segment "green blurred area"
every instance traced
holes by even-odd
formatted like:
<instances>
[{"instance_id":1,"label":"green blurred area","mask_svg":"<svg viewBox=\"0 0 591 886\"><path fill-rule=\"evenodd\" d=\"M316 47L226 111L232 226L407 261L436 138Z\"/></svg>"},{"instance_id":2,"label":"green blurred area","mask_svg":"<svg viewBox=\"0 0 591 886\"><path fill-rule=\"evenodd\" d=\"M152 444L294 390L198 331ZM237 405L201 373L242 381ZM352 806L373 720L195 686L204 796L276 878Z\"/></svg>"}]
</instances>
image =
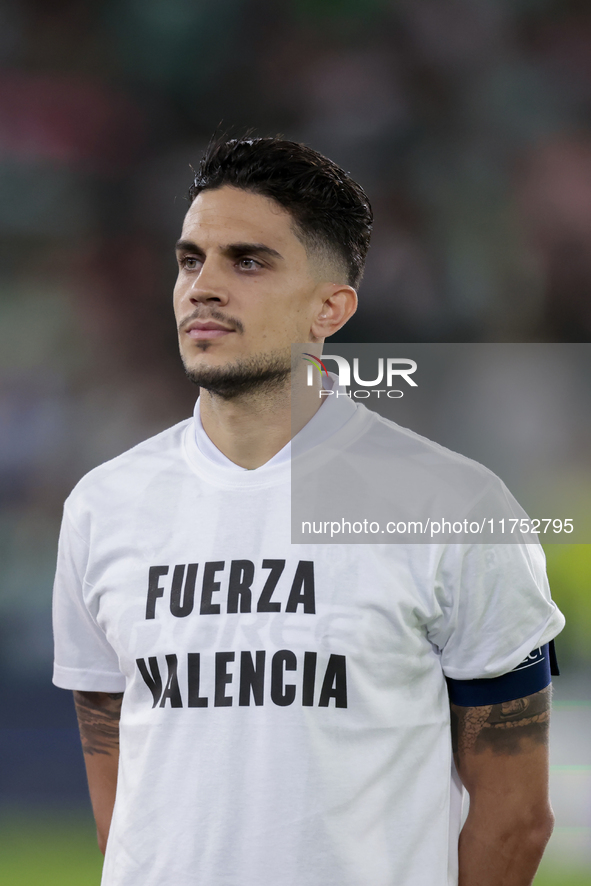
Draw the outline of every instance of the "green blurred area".
<instances>
[{"instance_id":1,"label":"green blurred area","mask_svg":"<svg viewBox=\"0 0 591 886\"><path fill-rule=\"evenodd\" d=\"M94 823L88 812L84 810L76 813L29 813L5 814L0 819L0 882L9 886L34 886L39 883L45 886L99 886L103 859L98 849Z\"/></svg>"},{"instance_id":2,"label":"green blurred area","mask_svg":"<svg viewBox=\"0 0 591 886\"><path fill-rule=\"evenodd\" d=\"M591 647L588 639L591 632L591 596L589 592L591 573L591 545L585 544L566 545L548 544L544 546L546 555L548 575L553 598L565 616L566 625L558 640L558 645L560 660L563 665L581 665L588 664L591 656Z\"/></svg>"},{"instance_id":3,"label":"green blurred area","mask_svg":"<svg viewBox=\"0 0 591 886\"><path fill-rule=\"evenodd\" d=\"M99 886L102 866L102 857L97 847L94 823L86 810L76 813L62 814L19 813L0 817L0 882L9 886L32 886L37 883L46 886ZM559 869L550 863L543 862L533 886L591 886L591 872Z\"/></svg>"},{"instance_id":4,"label":"green blurred area","mask_svg":"<svg viewBox=\"0 0 591 886\"><path fill-rule=\"evenodd\" d=\"M534 886L591 886L591 874L583 872L565 872L556 868L550 868L546 869L543 863L539 872L534 881Z\"/></svg>"}]
</instances>

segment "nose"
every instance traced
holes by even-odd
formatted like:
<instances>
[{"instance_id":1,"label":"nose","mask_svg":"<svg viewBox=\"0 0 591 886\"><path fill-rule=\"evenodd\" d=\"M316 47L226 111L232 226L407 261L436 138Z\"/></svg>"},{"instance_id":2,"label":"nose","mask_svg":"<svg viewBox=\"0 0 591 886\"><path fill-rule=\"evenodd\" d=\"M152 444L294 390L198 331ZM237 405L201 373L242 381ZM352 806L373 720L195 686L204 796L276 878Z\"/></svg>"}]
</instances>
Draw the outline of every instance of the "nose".
<instances>
[{"instance_id":1,"label":"nose","mask_svg":"<svg viewBox=\"0 0 591 886\"><path fill-rule=\"evenodd\" d=\"M223 279L223 273L213 257L205 259L198 274L194 274L187 293L188 299L194 306L201 304L223 305L227 304L229 295Z\"/></svg>"}]
</instances>

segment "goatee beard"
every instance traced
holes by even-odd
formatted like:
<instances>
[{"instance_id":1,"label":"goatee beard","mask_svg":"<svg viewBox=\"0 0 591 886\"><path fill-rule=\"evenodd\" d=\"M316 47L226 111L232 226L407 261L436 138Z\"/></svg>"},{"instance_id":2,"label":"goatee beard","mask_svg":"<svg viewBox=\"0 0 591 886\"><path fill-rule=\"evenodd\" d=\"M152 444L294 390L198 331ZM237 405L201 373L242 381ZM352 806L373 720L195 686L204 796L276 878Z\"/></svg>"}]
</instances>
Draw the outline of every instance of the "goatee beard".
<instances>
[{"instance_id":1,"label":"goatee beard","mask_svg":"<svg viewBox=\"0 0 591 886\"><path fill-rule=\"evenodd\" d=\"M291 353L276 351L268 354L252 356L223 367L207 367L192 369L185 367L186 376L196 385L223 399L228 400L248 394L257 393L268 393L282 388L291 375Z\"/></svg>"}]
</instances>

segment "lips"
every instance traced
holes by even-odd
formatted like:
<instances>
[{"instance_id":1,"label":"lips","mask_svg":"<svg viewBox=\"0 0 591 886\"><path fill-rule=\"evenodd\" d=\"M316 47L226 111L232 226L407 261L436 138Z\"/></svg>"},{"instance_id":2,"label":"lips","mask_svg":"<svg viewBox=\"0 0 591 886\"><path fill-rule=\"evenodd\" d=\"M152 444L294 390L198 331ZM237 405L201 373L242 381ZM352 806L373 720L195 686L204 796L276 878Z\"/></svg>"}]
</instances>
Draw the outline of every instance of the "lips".
<instances>
[{"instance_id":1,"label":"lips","mask_svg":"<svg viewBox=\"0 0 591 886\"><path fill-rule=\"evenodd\" d=\"M229 334L234 331L214 321L195 321L188 326L186 332L189 337L194 340L215 339Z\"/></svg>"}]
</instances>

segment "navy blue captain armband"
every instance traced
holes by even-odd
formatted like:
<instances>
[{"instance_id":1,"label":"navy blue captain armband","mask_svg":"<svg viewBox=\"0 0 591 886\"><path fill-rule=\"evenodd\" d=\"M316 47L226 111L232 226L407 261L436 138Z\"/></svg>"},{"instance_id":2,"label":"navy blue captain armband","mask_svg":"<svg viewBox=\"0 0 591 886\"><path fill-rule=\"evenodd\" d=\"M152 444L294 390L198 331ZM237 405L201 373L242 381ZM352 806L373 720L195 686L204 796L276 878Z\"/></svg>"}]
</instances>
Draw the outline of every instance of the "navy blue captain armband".
<instances>
[{"instance_id":1,"label":"navy blue captain armband","mask_svg":"<svg viewBox=\"0 0 591 886\"><path fill-rule=\"evenodd\" d=\"M516 668L504 675L494 678L467 680L456 680L447 678L448 689L451 702L456 705L470 707L492 705L510 701L533 694L545 688L550 684L552 675L560 675L553 640L552 642L532 651Z\"/></svg>"}]
</instances>

